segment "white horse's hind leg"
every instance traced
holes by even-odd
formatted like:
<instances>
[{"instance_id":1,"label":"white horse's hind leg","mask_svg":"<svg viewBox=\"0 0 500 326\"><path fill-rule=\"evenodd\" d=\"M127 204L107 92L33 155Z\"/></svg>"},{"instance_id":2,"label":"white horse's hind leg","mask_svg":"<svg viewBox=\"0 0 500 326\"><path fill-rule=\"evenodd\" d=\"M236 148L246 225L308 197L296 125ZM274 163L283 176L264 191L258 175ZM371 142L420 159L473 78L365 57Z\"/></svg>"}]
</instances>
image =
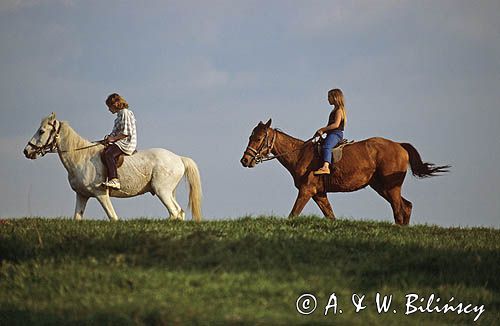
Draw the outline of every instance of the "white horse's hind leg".
<instances>
[{"instance_id":1,"label":"white horse's hind leg","mask_svg":"<svg viewBox=\"0 0 500 326\"><path fill-rule=\"evenodd\" d=\"M76 201L74 217L75 220L80 220L84 217L83 216L87 202L89 198L81 195L78 193L76 193Z\"/></svg>"},{"instance_id":2,"label":"white horse's hind leg","mask_svg":"<svg viewBox=\"0 0 500 326\"><path fill-rule=\"evenodd\" d=\"M176 201L172 191L163 189L162 189L158 191L157 190L157 195L165 206L169 212L170 216L170 218L175 219L179 219L183 220L185 215L179 205Z\"/></svg>"},{"instance_id":3,"label":"white horse's hind leg","mask_svg":"<svg viewBox=\"0 0 500 326\"><path fill-rule=\"evenodd\" d=\"M105 194L96 196L96 198L99 202L105 211L108 217L111 221L117 221L118 217L112 205L109 195L107 193Z\"/></svg>"},{"instance_id":4,"label":"white horse's hind leg","mask_svg":"<svg viewBox=\"0 0 500 326\"><path fill-rule=\"evenodd\" d=\"M184 166L178 156L177 159L169 162L169 166L158 166L151 181L151 185L154 191L165 206L169 212L170 218L184 220L185 214L175 199L175 191L184 174Z\"/></svg>"},{"instance_id":5,"label":"white horse's hind leg","mask_svg":"<svg viewBox=\"0 0 500 326\"><path fill-rule=\"evenodd\" d=\"M173 202L177 209L178 210L180 211L179 218L184 221L185 219L185 213L184 211L179 204L176 199L176 191L174 190L172 194L172 198Z\"/></svg>"}]
</instances>

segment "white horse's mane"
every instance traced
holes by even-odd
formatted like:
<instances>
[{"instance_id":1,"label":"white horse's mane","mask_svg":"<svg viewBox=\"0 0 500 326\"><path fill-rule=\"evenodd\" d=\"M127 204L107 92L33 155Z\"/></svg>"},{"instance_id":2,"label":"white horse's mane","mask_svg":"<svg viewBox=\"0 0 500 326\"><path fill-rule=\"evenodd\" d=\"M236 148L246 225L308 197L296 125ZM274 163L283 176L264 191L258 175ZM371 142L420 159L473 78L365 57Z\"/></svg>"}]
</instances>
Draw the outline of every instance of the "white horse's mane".
<instances>
[{"instance_id":1,"label":"white horse's mane","mask_svg":"<svg viewBox=\"0 0 500 326\"><path fill-rule=\"evenodd\" d=\"M61 151L66 151L72 157L72 161L79 162L83 159L94 153L97 149L102 149L102 146L97 146L86 149L80 150L76 150L87 146L92 145L92 142L82 137L71 127L67 121L60 121L61 125L60 131L61 147Z\"/></svg>"}]
</instances>

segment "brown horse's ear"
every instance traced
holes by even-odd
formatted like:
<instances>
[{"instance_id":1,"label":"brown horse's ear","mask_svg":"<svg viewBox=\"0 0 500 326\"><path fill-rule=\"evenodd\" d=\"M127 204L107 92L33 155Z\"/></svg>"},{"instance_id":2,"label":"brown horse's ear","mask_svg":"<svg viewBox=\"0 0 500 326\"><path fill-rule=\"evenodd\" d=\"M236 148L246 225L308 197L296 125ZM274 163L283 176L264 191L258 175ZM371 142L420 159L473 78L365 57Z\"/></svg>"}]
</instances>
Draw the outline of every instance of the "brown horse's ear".
<instances>
[{"instance_id":1,"label":"brown horse's ear","mask_svg":"<svg viewBox=\"0 0 500 326\"><path fill-rule=\"evenodd\" d=\"M265 125L266 128L269 128L271 125L272 121L271 117Z\"/></svg>"}]
</instances>

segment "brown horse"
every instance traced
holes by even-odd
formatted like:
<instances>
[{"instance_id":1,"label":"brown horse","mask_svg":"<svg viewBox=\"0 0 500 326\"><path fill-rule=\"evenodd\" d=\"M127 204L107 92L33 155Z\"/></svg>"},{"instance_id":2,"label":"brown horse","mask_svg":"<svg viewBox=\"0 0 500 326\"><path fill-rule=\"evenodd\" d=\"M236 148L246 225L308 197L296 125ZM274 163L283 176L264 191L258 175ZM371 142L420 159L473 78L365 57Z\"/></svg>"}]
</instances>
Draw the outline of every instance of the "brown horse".
<instances>
[{"instance_id":1,"label":"brown horse","mask_svg":"<svg viewBox=\"0 0 500 326\"><path fill-rule=\"evenodd\" d=\"M401 196L401 189L409 163L413 175L420 178L430 177L448 171L449 165L439 166L423 162L417 150L410 143L399 143L379 137L372 138L350 144L344 147L342 159L335 164L335 169L328 175L317 176L312 173L322 165L322 160L316 152L314 144L310 141L303 141L290 136L279 130L271 128L271 119L265 124L260 122L253 130L250 136L248 145L240 162L245 167L253 167L260 162L275 158L291 173L296 187L299 191L296 201L289 216L293 217L299 215L311 197L316 203L327 218L335 219L335 215L327 197L327 192L352 192L370 186L391 204L395 222L400 225L407 225L410 221L412 203Z\"/></svg>"}]
</instances>

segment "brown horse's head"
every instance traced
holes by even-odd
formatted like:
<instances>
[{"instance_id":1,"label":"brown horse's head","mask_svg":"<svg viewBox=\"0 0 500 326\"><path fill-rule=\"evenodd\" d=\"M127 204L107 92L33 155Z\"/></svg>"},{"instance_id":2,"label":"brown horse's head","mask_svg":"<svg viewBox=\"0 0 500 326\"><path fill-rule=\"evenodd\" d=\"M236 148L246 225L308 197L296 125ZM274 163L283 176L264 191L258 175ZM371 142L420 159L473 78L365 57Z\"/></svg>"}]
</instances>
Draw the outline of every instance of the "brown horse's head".
<instances>
[{"instance_id":1,"label":"brown horse's head","mask_svg":"<svg viewBox=\"0 0 500 326\"><path fill-rule=\"evenodd\" d=\"M254 128L249 138L249 142L247 147L240 161L243 166L250 168L261 162L262 159L270 154L272 147L272 141L269 132L272 120L273 119L269 119L267 123L264 124L262 121Z\"/></svg>"}]
</instances>

